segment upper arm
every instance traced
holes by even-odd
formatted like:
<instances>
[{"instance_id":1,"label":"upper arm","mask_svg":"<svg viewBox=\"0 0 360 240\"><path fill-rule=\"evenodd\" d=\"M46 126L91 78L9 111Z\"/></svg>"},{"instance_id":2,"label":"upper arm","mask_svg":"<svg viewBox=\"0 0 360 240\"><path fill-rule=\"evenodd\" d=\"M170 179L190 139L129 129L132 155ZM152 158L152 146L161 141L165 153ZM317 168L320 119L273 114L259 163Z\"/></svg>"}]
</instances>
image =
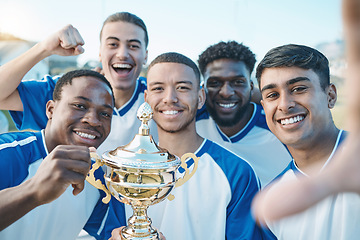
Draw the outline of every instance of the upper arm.
<instances>
[{"instance_id":1,"label":"upper arm","mask_svg":"<svg viewBox=\"0 0 360 240\"><path fill-rule=\"evenodd\" d=\"M19 111L23 111L23 106L18 90L15 90L14 92L5 99L1 101L0 102L0 109L5 110Z\"/></svg>"}]
</instances>

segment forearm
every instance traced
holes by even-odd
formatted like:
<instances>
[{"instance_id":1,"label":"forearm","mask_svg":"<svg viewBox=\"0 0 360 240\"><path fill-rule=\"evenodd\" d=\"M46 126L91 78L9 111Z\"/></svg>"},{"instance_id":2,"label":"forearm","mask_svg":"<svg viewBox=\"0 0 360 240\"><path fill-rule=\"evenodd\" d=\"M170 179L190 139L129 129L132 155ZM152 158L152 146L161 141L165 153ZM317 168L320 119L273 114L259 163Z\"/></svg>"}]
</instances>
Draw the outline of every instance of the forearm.
<instances>
[{"instance_id":1,"label":"forearm","mask_svg":"<svg viewBox=\"0 0 360 240\"><path fill-rule=\"evenodd\" d=\"M36 200L36 196L35 192L32 187L30 181L27 181L22 184L18 186L10 188L5 189L0 192L0 231L1 231L22 217L33 209L41 204Z\"/></svg>"},{"instance_id":2,"label":"forearm","mask_svg":"<svg viewBox=\"0 0 360 240\"><path fill-rule=\"evenodd\" d=\"M348 65L348 69L346 82L346 86L348 101L347 111L348 117L347 119L348 123L348 128L354 133L358 134L360 131L360 96L358 93L360 89L360 74L359 76L360 59L360 0L343 0L343 11L344 29L346 44L346 54Z\"/></svg>"},{"instance_id":3,"label":"forearm","mask_svg":"<svg viewBox=\"0 0 360 240\"><path fill-rule=\"evenodd\" d=\"M9 110L15 110L22 111L22 106L21 101L18 95L17 88L26 73L35 65L43 59L50 55L43 47L41 43L38 43L29 50L18 57L0 67L0 109Z\"/></svg>"}]
</instances>

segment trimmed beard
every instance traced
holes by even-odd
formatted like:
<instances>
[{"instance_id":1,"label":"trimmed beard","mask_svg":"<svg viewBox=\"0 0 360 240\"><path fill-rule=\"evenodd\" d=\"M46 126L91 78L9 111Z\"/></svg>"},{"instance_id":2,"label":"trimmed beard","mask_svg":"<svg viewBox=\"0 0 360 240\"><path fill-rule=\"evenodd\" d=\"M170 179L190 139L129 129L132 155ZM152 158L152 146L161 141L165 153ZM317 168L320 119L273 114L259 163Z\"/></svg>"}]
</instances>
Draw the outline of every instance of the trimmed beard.
<instances>
[{"instance_id":1,"label":"trimmed beard","mask_svg":"<svg viewBox=\"0 0 360 240\"><path fill-rule=\"evenodd\" d=\"M213 107L209 106L208 101L206 101L206 106L207 110L218 126L223 127L231 127L236 125L241 119L244 114L245 113L246 113L251 105L250 102L251 102L250 97L247 102L237 110L233 118L229 119L225 119L221 117Z\"/></svg>"}]
</instances>

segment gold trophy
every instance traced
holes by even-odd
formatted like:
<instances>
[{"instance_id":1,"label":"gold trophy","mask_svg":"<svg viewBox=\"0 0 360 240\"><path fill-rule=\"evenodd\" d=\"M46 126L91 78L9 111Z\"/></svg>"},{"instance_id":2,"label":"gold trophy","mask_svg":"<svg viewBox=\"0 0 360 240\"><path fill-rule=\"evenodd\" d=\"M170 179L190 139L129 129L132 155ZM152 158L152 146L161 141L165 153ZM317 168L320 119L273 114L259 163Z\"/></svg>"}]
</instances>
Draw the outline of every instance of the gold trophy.
<instances>
[{"instance_id":1,"label":"gold trophy","mask_svg":"<svg viewBox=\"0 0 360 240\"><path fill-rule=\"evenodd\" d=\"M153 240L160 239L158 231L151 226L151 220L147 215L147 210L149 206L160 202L166 198L173 200L174 196L169 194L173 188L180 186L192 177L197 169L199 158L192 153L187 153L182 156L181 160L176 156L171 154L166 150L157 146L150 134L148 123L151 118L153 113L149 104L143 103L138 110L137 116L142 123L138 132L130 143L124 146L120 146L114 150L105 152L101 159L96 153L92 154L92 158L96 160L91 169L86 179L90 183L97 188L103 190L106 194L102 201L108 203L112 195L119 201L132 206L133 210L133 214L128 220L128 226L122 229L121 236L124 239L149 239ZM100 180L95 180L94 171L105 164L105 175L104 175L106 186L103 185ZM180 165L185 171L183 178L176 178L176 172ZM194 160L193 168L190 172L185 161L190 158Z\"/></svg>"}]
</instances>

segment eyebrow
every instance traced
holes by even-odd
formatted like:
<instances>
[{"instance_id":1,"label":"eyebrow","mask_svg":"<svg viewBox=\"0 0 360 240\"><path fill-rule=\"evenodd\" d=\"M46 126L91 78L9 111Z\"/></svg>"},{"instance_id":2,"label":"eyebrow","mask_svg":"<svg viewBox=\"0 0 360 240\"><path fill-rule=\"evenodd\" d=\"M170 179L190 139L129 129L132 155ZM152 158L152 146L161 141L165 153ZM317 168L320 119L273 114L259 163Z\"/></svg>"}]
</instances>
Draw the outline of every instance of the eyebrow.
<instances>
[{"instance_id":1,"label":"eyebrow","mask_svg":"<svg viewBox=\"0 0 360 240\"><path fill-rule=\"evenodd\" d=\"M142 42L138 39L130 39L126 41L129 42L136 42L140 44L142 44ZM120 41L120 39L116 37L110 36L105 39L107 40L113 40Z\"/></svg>"},{"instance_id":2,"label":"eyebrow","mask_svg":"<svg viewBox=\"0 0 360 240\"><path fill-rule=\"evenodd\" d=\"M184 80L180 81L177 81L176 84L188 84L192 85L194 84L190 81ZM154 82L147 84L150 86L157 85L166 84L163 82Z\"/></svg>"},{"instance_id":3,"label":"eyebrow","mask_svg":"<svg viewBox=\"0 0 360 240\"><path fill-rule=\"evenodd\" d=\"M231 80L239 78L246 78L246 76L245 76L241 74L242 75L228 76L230 77L215 76L209 76L207 80L216 80L220 79Z\"/></svg>"},{"instance_id":4,"label":"eyebrow","mask_svg":"<svg viewBox=\"0 0 360 240\"><path fill-rule=\"evenodd\" d=\"M90 102L92 102L92 100L88 98L82 96L79 96L75 97L75 98L84 100ZM113 110L113 106L112 106L108 104L103 104L102 106L106 108L108 108L112 110Z\"/></svg>"},{"instance_id":5,"label":"eyebrow","mask_svg":"<svg viewBox=\"0 0 360 240\"><path fill-rule=\"evenodd\" d=\"M288 86L294 84L298 82L305 81L309 81L310 83L310 79L306 77L298 77L291 79L286 82L287 87ZM275 88L278 85L276 84L267 84L269 85L265 85L261 90L261 92L265 91L266 90Z\"/></svg>"}]
</instances>

